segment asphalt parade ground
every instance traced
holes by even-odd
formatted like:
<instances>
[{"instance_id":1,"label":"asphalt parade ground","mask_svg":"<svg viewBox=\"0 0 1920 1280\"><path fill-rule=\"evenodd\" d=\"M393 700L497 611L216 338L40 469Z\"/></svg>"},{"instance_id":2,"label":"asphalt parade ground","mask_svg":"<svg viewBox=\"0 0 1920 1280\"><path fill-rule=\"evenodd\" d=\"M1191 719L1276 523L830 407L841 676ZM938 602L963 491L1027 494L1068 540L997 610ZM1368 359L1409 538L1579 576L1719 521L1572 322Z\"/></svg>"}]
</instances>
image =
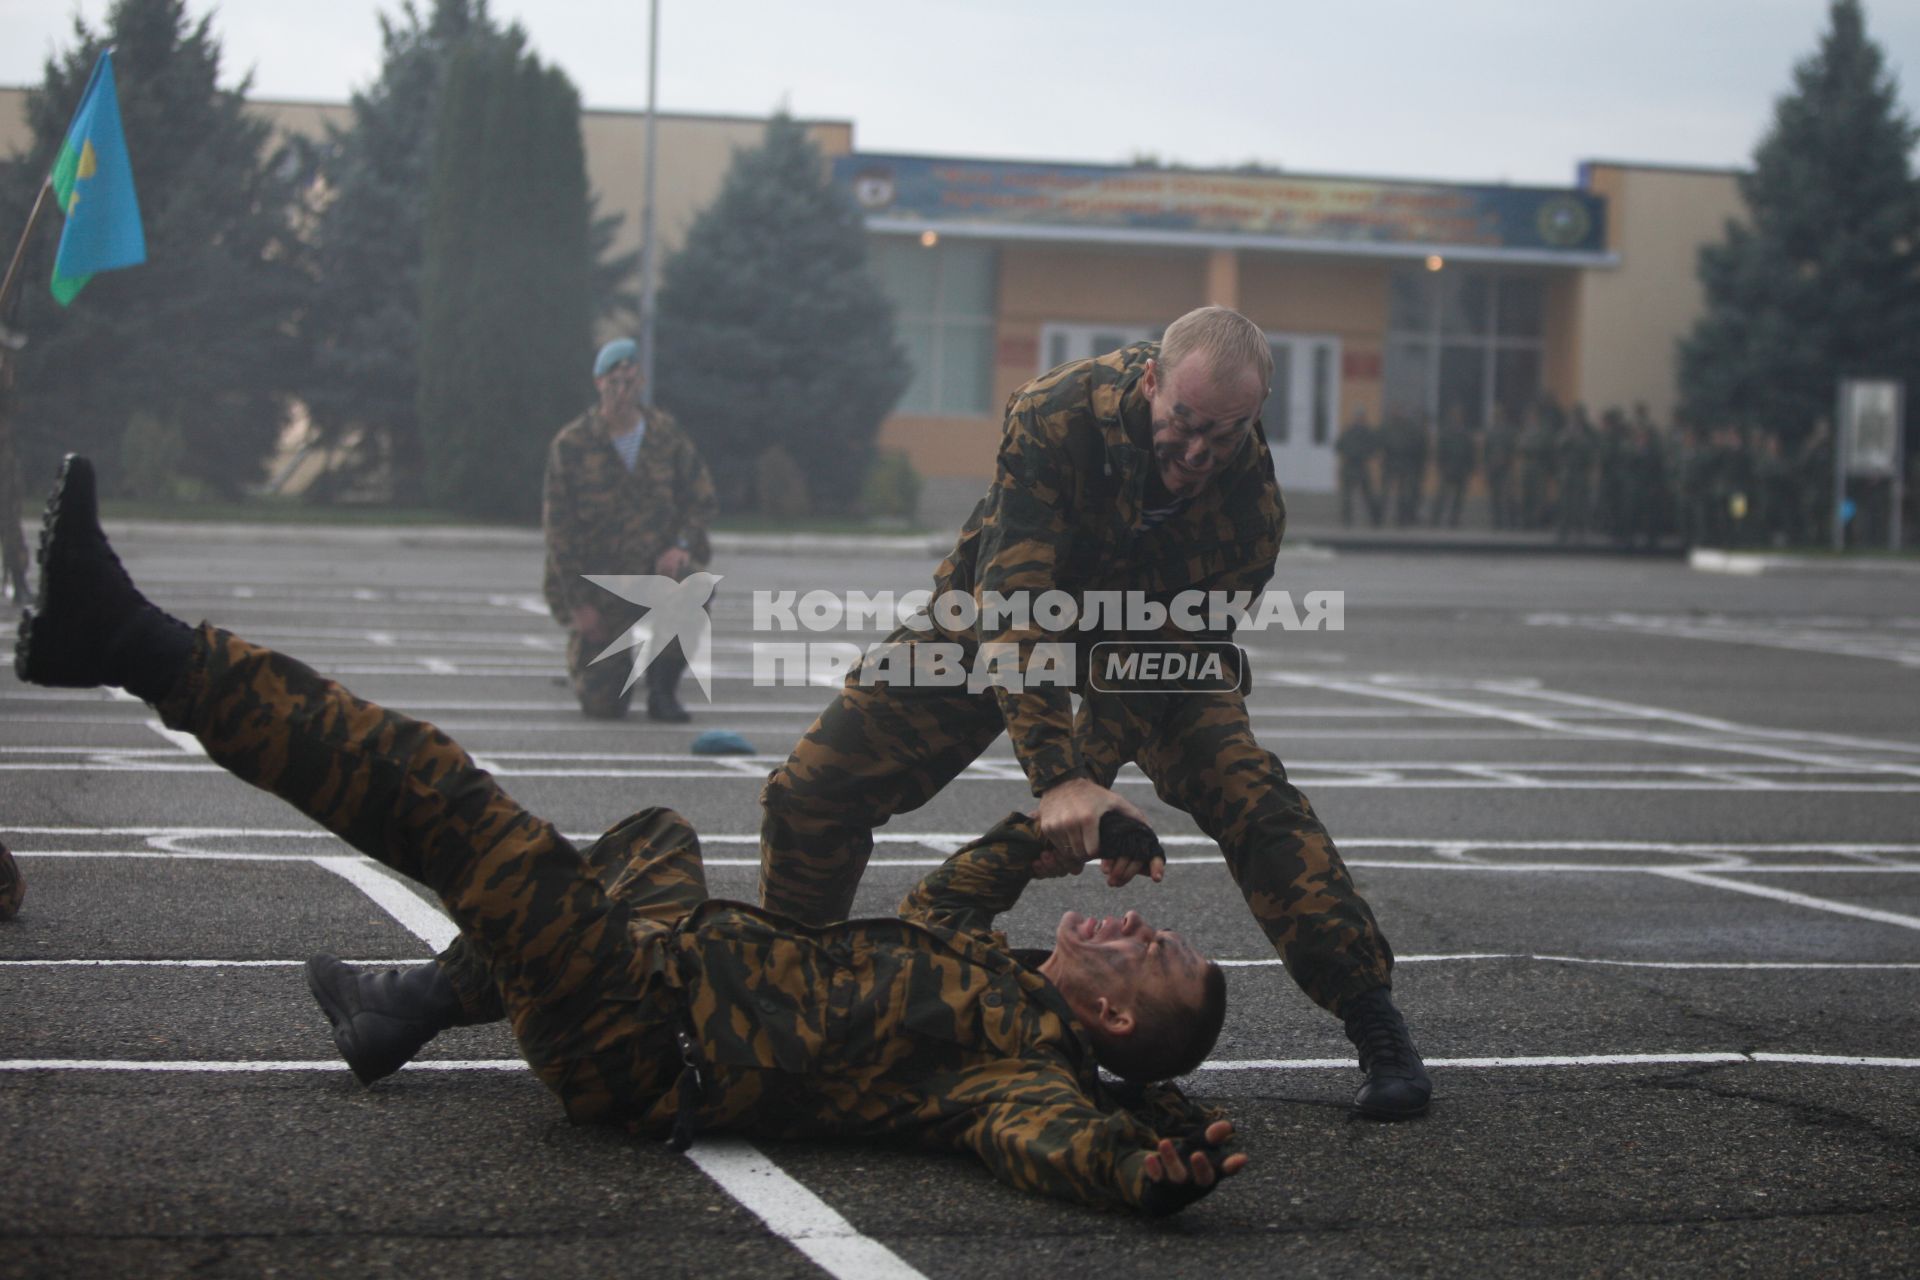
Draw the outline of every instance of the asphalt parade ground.
<instances>
[{"instance_id":1,"label":"asphalt parade ground","mask_svg":"<svg viewBox=\"0 0 1920 1280\"><path fill-rule=\"evenodd\" d=\"M1920 577L1894 574L1710 575L1663 558L1283 555L1275 588L1344 591L1344 629L1254 635L1254 725L1322 814L1399 955L1394 988L1436 1081L1431 1114L1397 1126L1354 1119L1346 1108L1359 1077L1338 1024L1302 997L1268 949L1212 847L1130 770L1119 786L1157 818L1173 857L1164 883L1107 891L1093 875L1036 885L1006 923L1016 945L1045 945L1060 910L1141 911L1228 963L1233 1004L1215 1056L1185 1084L1229 1112L1252 1162L1246 1173L1176 1219L1155 1223L1016 1194L961 1157L879 1146L702 1140L689 1154L566 1122L497 1026L447 1033L401 1074L363 1090L338 1062L299 965L320 950L367 962L424 959L450 932L428 899L274 800L227 777L141 703L105 692L36 690L0 674L0 830L29 883L23 915L0 926L0 1276L400 1276L1055 1277L1282 1275L1912 1275L1920 1257ZM752 628L755 589L906 590L928 585L932 557L864 553L722 558L712 703L687 681L693 726L586 722L558 683L562 640L537 598L539 551L531 541L387 530L249 537L183 528L116 535L133 575L161 605L296 654L366 696L438 723L468 747L523 804L583 838L651 803L680 807L701 831L716 896L754 897L759 785L829 696L824 686L756 686L751 645ZM934 802L884 829L858 907L885 913L927 867L1030 797L1005 740ZM694 732L737 730L758 755L692 757Z\"/></svg>"}]
</instances>

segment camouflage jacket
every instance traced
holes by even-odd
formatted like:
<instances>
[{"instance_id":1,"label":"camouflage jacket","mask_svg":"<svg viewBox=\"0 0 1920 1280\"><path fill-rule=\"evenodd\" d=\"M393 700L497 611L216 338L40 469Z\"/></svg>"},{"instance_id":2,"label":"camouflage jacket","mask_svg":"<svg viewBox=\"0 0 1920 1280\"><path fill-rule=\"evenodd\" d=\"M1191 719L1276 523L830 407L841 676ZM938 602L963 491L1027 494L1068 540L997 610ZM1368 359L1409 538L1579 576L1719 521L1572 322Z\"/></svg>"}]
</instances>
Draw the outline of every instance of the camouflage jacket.
<instances>
[{"instance_id":1,"label":"camouflage jacket","mask_svg":"<svg viewBox=\"0 0 1920 1280\"><path fill-rule=\"evenodd\" d=\"M673 937L674 968L715 1081L699 1114L699 1126L773 1137L894 1136L977 1155L1004 1183L1085 1203L1141 1207L1145 1188L1144 1162L1161 1138L1196 1135L1218 1113L1191 1103L1170 1083L1133 1091L1123 1106L1117 1087L1102 1082L1085 1034L1056 986L1013 952L992 921L1019 898L1041 845L1036 836L1007 840L1004 826L956 854L924 879L902 903L899 916L808 928L747 905L713 899L686 916ZM679 1108L675 1090L668 1090L637 1123L647 1132L665 1132Z\"/></svg>"},{"instance_id":2,"label":"camouflage jacket","mask_svg":"<svg viewBox=\"0 0 1920 1280\"><path fill-rule=\"evenodd\" d=\"M550 446L544 483L543 516L546 544L544 594L552 614L563 626L569 625L575 605L607 603L609 597L580 576L584 574L650 574L659 555L679 542L687 547L696 568L704 568L712 555L706 532L718 505L707 468L687 436L664 410L651 409L634 471L627 471L595 409L561 428Z\"/></svg>"},{"instance_id":3,"label":"camouflage jacket","mask_svg":"<svg viewBox=\"0 0 1920 1280\"><path fill-rule=\"evenodd\" d=\"M1063 365L1018 389L1008 402L994 483L960 532L958 543L936 572L935 591L1026 593L1030 600L1053 589L1084 598L1089 591L1138 590L1164 602L1184 590L1260 593L1271 577L1285 527L1285 511L1264 433L1256 425L1243 449L1185 510L1152 529L1139 528L1152 459L1150 406L1137 385L1158 344L1143 342L1097 358ZM1071 701L1064 687L1035 687L1016 692L995 686L1010 738L1036 796L1083 767L1071 731ZM1051 634L1038 625L1012 626L989 630L977 623L967 638L982 644L1018 644L1023 668L1034 644L1047 639L1071 643L1076 637Z\"/></svg>"}]
</instances>

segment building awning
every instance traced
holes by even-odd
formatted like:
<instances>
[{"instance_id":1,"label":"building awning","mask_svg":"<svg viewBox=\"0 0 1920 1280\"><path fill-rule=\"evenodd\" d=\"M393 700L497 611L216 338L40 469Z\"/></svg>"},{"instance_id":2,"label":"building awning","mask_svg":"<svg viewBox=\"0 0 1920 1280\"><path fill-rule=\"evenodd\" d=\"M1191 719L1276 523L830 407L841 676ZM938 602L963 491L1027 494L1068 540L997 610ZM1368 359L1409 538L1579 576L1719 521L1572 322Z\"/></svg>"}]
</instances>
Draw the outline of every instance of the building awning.
<instances>
[{"instance_id":1,"label":"building awning","mask_svg":"<svg viewBox=\"0 0 1920 1280\"><path fill-rule=\"evenodd\" d=\"M857 153L833 161L833 180L852 194L872 232L1000 240L1247 250L1403 259L1438 255L1457 261L1579 267L1615 265L1618 257L1605 248L1605 199L1579 189L1415 183L1254 173L1084 166Z\"/></svg>"}]
</instances>

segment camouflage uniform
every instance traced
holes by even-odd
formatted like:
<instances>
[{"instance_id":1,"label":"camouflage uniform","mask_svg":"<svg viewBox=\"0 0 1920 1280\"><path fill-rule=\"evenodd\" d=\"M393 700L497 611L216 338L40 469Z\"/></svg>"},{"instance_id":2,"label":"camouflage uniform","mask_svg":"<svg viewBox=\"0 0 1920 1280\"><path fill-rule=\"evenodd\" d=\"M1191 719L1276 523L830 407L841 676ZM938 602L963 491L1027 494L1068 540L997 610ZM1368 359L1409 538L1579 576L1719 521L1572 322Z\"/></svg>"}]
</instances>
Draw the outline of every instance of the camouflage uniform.
<instances>
[{"instance_id":1,"label":"camouflage uniform","mask_svg":"<svg viewBox=\"0 0 1920 1280\"><path fill-rule=\"evenodd\" d=\"M602 717L624 715L632 690L623 688L630 670L626 661L591 662L613 637L636 621L639 613L616 596L583 580L582 575L650 574L659 555L679 544L691 555L690 571L704 568L712 556L706 531L718 506L709 472L689 438L664 411L647 411L646 430L634 469L630 473L615 449L597 410L591 409L558 432L548 452L542 513L547 546L543 590L553 618L569 631L567 666L574 690L587 714ZM595 606L612 625L598 644L572 626L573 609L581 605ZM663 659L676 678L682 660L677 654Z\"/></svg>"},{"instance_id":2,"label":"camouflage uniform","mask_svg":"<svg viewBox=\"0 0 1920 1280\"><path fill-rule=\"evenodd\" d=\"M1466 485L1473 472L1476 452L1473 432L1458 420L1451 420L1440 428L1436 440L1436 468L1439 481L1431 509L1429 523L1434 527L1441 526L1444 515L1447 527L1459 526Z\"/></svg>"},{"instance_id":3,"label":"camouflage uniform","mask_svg":"<svg viewBox=\"0 0 1920 1280\"><path fill-rule=\"evenodd\" d=\"M1372 478L1372 460L1380 451L1380 433L1363 418L1357 418L1336 438L1335 447L1338 458L1338 476L1342 523L1349 527L1353 522L1353 500L1356 493L1361 498L1371 525L1378 528L1382 520L1381 497L1375 493Z\"/></svg>"},{"instance_id":4,"label":"camouflage uniform","mask_svg":"<svg viewBox=\"0 0 1920 1280\"><path fill-rule=\"evenodd\" d=\"M810 929L746 904L707 899L696 835L671 811L649 809L611 830L584 857L554 827L523 810L438 729L363 701L293 659L203 625L185 674L158 707L168 725L194 733L215 762L294 805L364 853L434 889L465 939L450 956L472 1019L506 1014L528 1063L575 1120L620 1123L636 1133L666 1134L689 1109L700 1128L777 1137L870 1136L914 1139L932 1147L972 1152L1009 1185L1092 1204L1143 1205L1145 1163L1160 1137L1190 1138L1217 1116L1164 1085L1121 1094L1101 1081L1087 1036L1057 989L992 929L993 918L1016 903L1042 846L1029 820L1016 815L929 874L891 917Z\"/></svg>"},{"instance_id":5,"label":"camouflage uniform","mask_svg":"<svg viewBox=\"0 0 1920 1280\"><path fill-rule=\"evenodd\" d=\"M929 801L1005 730L1036 796L1075 775L1109 787L1123 763L1139 763L1164 801L1191 814L1221 849L1253 913L1307 995L1336 1013L1345 999L1388 983L1392 953L1307 799L1288 783L1282 763L1256 742L1239 692L1126 695L1086 691L1077 716L1065 687L984 690L862 681L862 664L763 789L762 904L815 924L847 915L872 848L872 829ZM958 544L936 573L935 592L1008 595L1137 590L1162 601L1185 590L1259 593L1271 577L1286 518L1265 438L1258 431L1188 507L1156 527L1140 527L1151 459L1149 406L1136 385L1157 345L1142 344L1056 369L1017 391L1009 404L996 481L961 531ZM1032 626L976 626L966 632L896 630L889 643L933 640L959 645L969 666L984 644L1018 644L1023 664L1038 641L1076 642ZM1082 632L1082 650L1101 637Z\"/></svg>"},{"instance_id":6,"label":"camouflage uniform","mask_svg":"<svg viewBox=\"0 0 1920 1280\"><path fill-rule=\"evenodd\" d=\"M1493 529L1516 529L1522 526L1512 486L1512 474L1520 431L1509 416L1503 416L1488 430L1484 452L1484 462L1492 525Z\"/></svg>"}]
</instances>

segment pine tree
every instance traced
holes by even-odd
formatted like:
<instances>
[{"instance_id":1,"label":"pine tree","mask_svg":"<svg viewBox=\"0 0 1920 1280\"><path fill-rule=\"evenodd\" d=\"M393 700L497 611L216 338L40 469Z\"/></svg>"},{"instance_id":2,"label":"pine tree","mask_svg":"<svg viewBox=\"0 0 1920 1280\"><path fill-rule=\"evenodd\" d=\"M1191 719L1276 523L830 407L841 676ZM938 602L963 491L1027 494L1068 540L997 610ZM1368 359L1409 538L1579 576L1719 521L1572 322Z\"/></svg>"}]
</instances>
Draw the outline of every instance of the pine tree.
<instances>
[{"instance_id":1,"label":"pine tree","mask_svg":"<svg viewBox=\"0 0 1920 1280\"><path fill-rule=\"evenodd\" d=\"M416 412L423 238L434 131L448 65L463 46L523 39L517 28L503 29L493 20L485 0L434 0L428 18L407 0L394 17L380 16L384 57L379 80L351 100L352 125L330 132L323 169L325 196L317 217L319 292L308 328L315 341L315 375L303 396L324 439L337 440L354 429L371 433L385 447L366 451L366 462L391 461L397 494L414 499L424 494L424 461ZM592 219L595 315L612 318L634 310L630 285L639 255L611 253L622 217L616 214Z\"/></svg>"},{"instance_id":2,"label":"pine tree","mask_svg":"<svg viewBox=\"0 0 1920 1280\"><path fill-rule=\"evenodd\" d=\"M894 335L891 305L868 270L864 230L851 200L828 183L822 157L799 124L783 114L771 120L762 146L737 153L719 194L694 222L682 247L663 267L655 366L658 401L688 428L712 471L725 509L750 505L756 460L776 445L798 461L819 510L842 513L855 507L880 425L909 380L904 354Z\"/></svg>"},{"instance_id":3,"label":"pine tree","mask_svg":"<svg viewBox=\"0 0 1920 1280\"><path fill-rule=\"evenodd\" d=\"M75 449L93 455L108 483L124 491L178 488L233 494L257 479L285 417L287 397L299 383L304 352L293 327L307 292L302 246L293 232L294 190L282 157L268 154L269 128L243 112L244 81L232 89L219 88L220 50L207 17L189 26L183 0L117 0L101 33L76 20L73 47L47 64L42 85L27 97L33 146L7 178L6 224L17 230L53 162L100 51L112 45L122 118L147 238L147 263L96 276L68 309L57 306L47 288L62 219L51 211L33 237L13 325L29 338L19 364L14 415L30 489L51 472L57 454ZM122 459L123 437L137 424L123 461L172 467L176 476L129 475Z\"/></svg>"},{"instance_id":4,"label":"pine tree","mask_svg":"<svg viewBox=\"0 0 1920 1280\"><path fill-rule=\"evenodd\" d=\"M1858 0L1835 0L1819 50L1795 68L1793 91L1777 101L1773 122L1740 183L1749 218L1728 225L1725 242L1702 249L1698 266L1708 311L1679 345L1683 408L1696 422L1752 424L1794 443L1833 411L1837 379L1857 375L1902 376L1920 392L1920 202L1909 155L1920 134L1898 106L1897 88L1878 46L1867 36Z\"/></svg>"},{"instance_id":5,"label":"pine tree","mask_svg":"<svg viewBox=\"0 0 1920 1280\"><path fill-rule=\"evenodd\" d=\"M542 67L515 30L503 41L463 46L451 61L438 112L428 197L422 278L418 407L430 498L473 514L507 519L528 519L538 512L544 452L555 430L589 403L592 389L582 370L591 357L593 271L589 206L577 93L562 72Z\"/></svg>"}]
</instances>

